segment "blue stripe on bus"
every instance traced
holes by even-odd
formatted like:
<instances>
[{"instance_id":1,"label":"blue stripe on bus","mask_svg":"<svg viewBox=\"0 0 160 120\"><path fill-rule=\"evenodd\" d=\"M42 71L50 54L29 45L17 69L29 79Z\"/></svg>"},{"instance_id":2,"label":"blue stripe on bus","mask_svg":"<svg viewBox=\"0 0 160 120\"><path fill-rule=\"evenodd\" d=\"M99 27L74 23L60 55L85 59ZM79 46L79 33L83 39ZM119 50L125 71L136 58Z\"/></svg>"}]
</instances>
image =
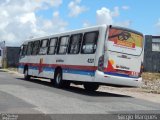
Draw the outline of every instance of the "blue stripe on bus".
<instances>
[{"instance_id":1,"label":"blue stripe on bus","mask_svg":"<svg viewBox=\"0 0 160 120\"><path fill-rule=\"evenodd\" d=\"M134 78L138 78L140 77L135 77L123 74L110 72L105 72L105 74L116 76L121 77Z\"/></svg>"},{"instance_id":2,"label":"blue stripe on bus","mask_svg":"<svg viewBox=\"0 0 160 120\"><path fill-rule=\"evenodd\" d=\"M70 69L63 69L63 73L77 74L83 75L94 76L95 75L95 71L86 70L82 70ZM42 67L43 71L46 72L54 72L55 68L51 67ZM29 69L35 70L39 70L39 67L37 66L29 66ZM21 65L18 67L22 69L25 67L22 65Z\"/></svg>"},{"instance_id":3,"label":"blue stripe on bus","mask_svg":"<svg viewBox=\"0 0 160 120\"><path fill-rule=\"evenodd\" d=\"M54 72L55 68L51 67L43 67L43 69L42 67L43 71L48 72Z\"/></svg>"},{"instance_id":4,"label":"blue stripe on bus","mask_svg":"<svg viewBox=\"0 0 160 120\"><path fill-rule=\"evenodd\" d=\"M29 69L36 70L38 70L38 67L34 66L29 66Z\"/></svg>"},{"instance_id":5,"label":"blue stripe on bus","mask_svg":"<svg viewBox=\"0 0 160 120\"><path fill-rule=\"evenodd\" d=\"M65 73L78 74L83 75L94 76L95 75L95 71L84 70L80 70L70 69L64 69L63 72Z\"/></svg>"}]
</instances>

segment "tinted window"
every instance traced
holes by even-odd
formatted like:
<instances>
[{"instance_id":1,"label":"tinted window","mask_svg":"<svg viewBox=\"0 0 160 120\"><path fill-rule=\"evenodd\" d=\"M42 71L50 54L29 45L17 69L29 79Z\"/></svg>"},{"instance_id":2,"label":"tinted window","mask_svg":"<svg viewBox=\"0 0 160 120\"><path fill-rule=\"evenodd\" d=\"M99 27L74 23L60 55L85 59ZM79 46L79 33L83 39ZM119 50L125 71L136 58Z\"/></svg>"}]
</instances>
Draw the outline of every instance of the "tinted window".
<instances>
[{"instance_id":1,"label":"tinted window","mask_svg":"<svg viewBox=\"0 0 160 120\"><path fill-rule=\"evenodd\" d=\"M93 31L95 32L89 32L84 34L83 40L83 44L81 50L82 48L81 53L86 54L91 54L95 53L97 45L98 35L98 31Z\"/></svg>"},{"instance_id":2,"label":"tinted window","mask_svg":"<svg viewBox=\"0 0 160 120\"><path fill-rule=\"evenodd\" d=\"M48 54L55 54L56 53L57 43L56 45L58 38L51 38L50 40L50 44L48 50Z\"/></svg>"},{"instance_id":3,"label":"tinted window","mask_svg":"<svg viewBox=\"0 0 160 120\"><path fill-rule=\"evenodd\" d=\"M48 40L42 40L41 48L42 47L46 47L47 45Z\"/></svg>"},{"instance_id":4,"label":"tinted window","mask_svg":"<svg viewBox=\"0 0 160 120\"><path fill-rule=\"evenodd\" d=\"M69 36L63 36L65 37L60 37L59 41L60 39L59 44L59 48L57 52L59 54L65 54L67 49L68 42L69 38Z\"/></svg>"},{"instance_id":5,"label":"tinted window","mask_svg":"<svg viewBox=\"0 0 160 120\"><path fill-rule=\"evenodd\" d=\"M27 51L27 55L31 55L32 51L33 44L31 43L33 42L29 42L28 44Z\"/></svg>"},{"instance_id":6,"label":"tinted window","mask_svg":"<svg viewBox=\"0 0 160 120\"><path fill-rule=\"evenodd\" d=\"M71 35L70 40L68 52L70 54L78 54L79 52L80 47L82 39L82 34L74 34L76 35Z\"/></svg>"},{"instance_id":7,"label":"tinted window","mask_svg":"<svg viewBox=\"0 0 160 120\"><path fill-rule=\"evenodd\" d=\"M33 55L37 55L39 51L39 44L40 42L39 41L35 41L33 44L32 56Z\"/></svg>"},{"instance_id":8,"label":"tinted window","mask_svg":"<svg viewBox=\"0 0 160 120\"><path fill-rule=\"evenodd\" d=\"M39 54L43 54L43 55L47 53L48 45L48 39L44 39L46 40L42 40L41 42L40 51L39 49Z\"/></svg>"},{"instance_id":9,"label":"tinted window","mask_svg":"<svg viewBox=\"0 0 160 120\"><path fill-rule=\"evenodd\" d=\"M0 51L0 57L1 55L1 49Z\"/></svg>"},{"instance_id":10,"label":"tinted window","mask_svg":"<svg viewBox=\"0 0 160 120\"><path fill-rule=\"evenodd\" d=\"M27 45L23 45L21 49L21 56L25 56L26 54L27 49Z\"/></svg>"}]
</instances>

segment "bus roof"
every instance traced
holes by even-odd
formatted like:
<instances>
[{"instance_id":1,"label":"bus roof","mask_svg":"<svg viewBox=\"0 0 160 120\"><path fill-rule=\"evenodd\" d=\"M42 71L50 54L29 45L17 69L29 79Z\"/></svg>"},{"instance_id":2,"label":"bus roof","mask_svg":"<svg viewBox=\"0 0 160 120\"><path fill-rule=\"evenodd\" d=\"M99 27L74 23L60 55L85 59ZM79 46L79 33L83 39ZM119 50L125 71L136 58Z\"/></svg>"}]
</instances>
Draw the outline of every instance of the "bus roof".
<instances>
[{"instance_id":1,"label":"bus roof","mask_svg":"<svg viewBox=\"0 0 160 120\"><path fill-rule=\"evenodd\" d=\"M103 24L105 25L100 25L88 27L84 28L78 29L67 31L57 33L49 35L48 35L41 37L37 37L29 39L28 39L23 43L27 42L39 39L51 38L50 37L62 34L65 34L77 31L81 31L89 29L97 28L102 27L107 27L107 25Z\"/></svg>"},{"instance_id":2,"label":"bus roof","mask_svg":"<svg viewBox=\"0 0 160 120\"><path fill-rule=\"evenodd\" d=\"M84 31L89 29L104 28L110 27L111 28L112 27L122 29L128 30L136 33L139 34L143 35L143 34L137 31L127 28L118 26L110 25L102 24L104 25L98 25L84 28L78 29L67 31L62 32L49 35L48 35L41 37L37 37L29 39L28 39L22 44L26 44L30 41L39 40L40 38L40 40L49 38L63 34L67 34L73 32L80 31Z\"/></svg>"}]
</instances>

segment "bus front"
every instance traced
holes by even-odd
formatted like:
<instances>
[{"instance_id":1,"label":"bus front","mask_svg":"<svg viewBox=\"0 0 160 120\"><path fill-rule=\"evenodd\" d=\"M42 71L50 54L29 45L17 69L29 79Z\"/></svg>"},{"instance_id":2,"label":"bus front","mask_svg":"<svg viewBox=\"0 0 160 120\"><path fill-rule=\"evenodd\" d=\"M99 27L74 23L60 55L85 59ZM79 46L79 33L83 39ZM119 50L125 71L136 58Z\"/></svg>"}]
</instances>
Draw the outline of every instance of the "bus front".
<instances>
[{"instance_id":1,"label":"bus front","mask_svg":"<svg viewBox=\"0 0 160 120\"><path fill-rule=\"evenodd\" d=\"M107 83L115 85L130 86L134 86L136 87L141 85L142 81L142 76L141 78L142 71L143 53L143 34L140 33L136 31L131 30L126 28L110 26L108 29L107 34L107 36L105 44L105 53L103 57L103 64L103 68L99 70L102 72L103 70L103 74L101 73L99 71L99 74L103 75L103 77L102 81L105 83ZM99 63L101 60L100 58ZM98 64L101 65L102 65L102 64Z\"/></svg>"}]
</instances>

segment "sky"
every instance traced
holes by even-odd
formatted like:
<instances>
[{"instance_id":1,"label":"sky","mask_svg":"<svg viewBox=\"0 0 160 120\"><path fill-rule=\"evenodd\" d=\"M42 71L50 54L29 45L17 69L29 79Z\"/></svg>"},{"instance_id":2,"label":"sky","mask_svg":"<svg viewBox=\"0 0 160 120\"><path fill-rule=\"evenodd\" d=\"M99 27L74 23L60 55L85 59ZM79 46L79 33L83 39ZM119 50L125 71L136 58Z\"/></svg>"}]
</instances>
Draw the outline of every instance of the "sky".
<instances>
[{"instance_id":1,"label":"sky","mask_svg":"<svg viewBox=\"0 0 160 120\"><path fill-rule=\"evenodd\" d=\"M109 24L126 27L132 29L136 30L146 35L160 35L160 0L0 0L0 41L5 41L7 46L19 46L27 39L34 37L49 35L61 32L72 30L79 29L92 26L104 24Z\"/></svg>"}]
</instances>

